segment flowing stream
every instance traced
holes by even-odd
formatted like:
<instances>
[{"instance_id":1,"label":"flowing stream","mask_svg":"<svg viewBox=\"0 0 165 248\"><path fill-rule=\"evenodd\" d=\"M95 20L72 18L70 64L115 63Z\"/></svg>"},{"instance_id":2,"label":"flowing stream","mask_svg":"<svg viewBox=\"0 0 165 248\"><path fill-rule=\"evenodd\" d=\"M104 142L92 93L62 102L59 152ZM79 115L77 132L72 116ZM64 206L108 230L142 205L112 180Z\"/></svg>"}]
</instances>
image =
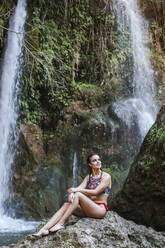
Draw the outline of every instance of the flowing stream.
<instances>
[{"instance_id":1,"label":"flowing stream","mask_svg":"<svg viewBox=\"0 0 165 248\"><path fill-rule=\"evenodd\" d=\"M17 94L19 90L19 86L21 74L22 60L22 51L24 35L24 27L26 19L26 0L18 0L18 2L13 15L10 21L10 25L8 33L7 43L2 65L0 83L0 141L0 189L0 233L14 233L28 231L33 230L36 224L35 222L29 222L19 219L12 219L10 211L9 214L5 206L6 201L10 198L10 192L9 187L11 180L12 176L12 172L11 168L15 152L15 149L18 138L18 133L16 130L16 123L18 115L18 107Z\"/></svg>"},{"instance_id":2,"label":"flowing stream","mask_svg":"<svg viewBox=\"0 0 165 248\"><path fill-rule=\"evenodd\" d=\"M114 7L116 18L117 16L118 25L122 31L121 46L126 40L126 34L130 33L130 37L133 63L133 73L131 81L132 94L128 98L116 101L113 106L115 112L122 121L125 122L128 127L132 127L131 126L134 120L138 128L139 136L139 143L141 144L145 136L150 128L154 122L158 111L158 107L155 100L155 96L156 92L154 84L154 72L152 69L150 62L150 51L148 47L148 24L146 20L141 16L138 6L138 0L118 0L114 2Z\"/></svg>"}]
</instances>

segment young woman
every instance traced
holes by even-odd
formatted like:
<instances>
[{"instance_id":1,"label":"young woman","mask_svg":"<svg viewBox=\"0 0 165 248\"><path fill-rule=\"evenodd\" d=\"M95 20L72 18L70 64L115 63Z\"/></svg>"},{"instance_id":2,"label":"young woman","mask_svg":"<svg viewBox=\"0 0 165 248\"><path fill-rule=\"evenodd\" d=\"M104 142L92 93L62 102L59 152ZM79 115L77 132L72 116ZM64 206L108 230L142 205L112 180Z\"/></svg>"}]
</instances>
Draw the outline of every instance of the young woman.
<instances>
[{"instance_id":1,"label":"young woman","mask_svg":"<svg viewBox=\"0 0 165 248\"><path fill-rule=\"evenodd\" d=\"M69 195L68 198L68 202L64 203L62 206L42 228L39 232L32 235L38 237L47 235L51 232L55 232L59 230L64 228L64 224L69 217L73 214L80 217L103 218L108 210L107 201L108 196L110 192L111 186L111 176L107 173L102 171L101 166L101 160L97 154L92 154L88 156L87 161L89 168L90 174L85 177L83 181L78 187L74 188L69 188L68 191Z\"/></svg>"}]
</instances>

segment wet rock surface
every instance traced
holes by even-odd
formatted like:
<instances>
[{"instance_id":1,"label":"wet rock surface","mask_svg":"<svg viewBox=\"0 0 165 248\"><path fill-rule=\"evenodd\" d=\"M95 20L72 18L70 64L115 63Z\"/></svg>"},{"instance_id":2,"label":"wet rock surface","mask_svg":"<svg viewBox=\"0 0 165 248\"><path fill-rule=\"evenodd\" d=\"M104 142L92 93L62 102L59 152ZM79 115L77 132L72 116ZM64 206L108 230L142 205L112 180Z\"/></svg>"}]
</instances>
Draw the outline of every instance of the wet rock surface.
<instances>
[{"instance_id":1,"label":"wet rock surface","mask_svg":"<svg viewBox=\"0 0 165 248\"><path fill-rule=\"evenodd\" d=\"M165 137L165 106L163 106L154 125L152 127L146 137L142 145L140 152L136 158L131 168L130 172L124 185L120 193L116 196L111 205L114 211L116 211L122 216L128 219L134 220L137 223L143 224L147 226L151 226L157 230L161 231L165 230L165 167L165 155L164 151Z\"/></svg>"},{"instance_id":2,"label":"wet rock surface","mask_svg":"<svg viewBox=\"0 0 165 248\"><path fill-rule=\"evenodd\" d=\"M2 248L12 247L17 248L55 248L53 247L60 248L89 248L102 248L106 247L111 248L150 248L163 248L165 244L165 233L157 232L151 228L147 228L144 226L135 224L134 222L125 220L116 213L112 211L107 213L106 217L103 219L93 219L89 218L79 219L72 217L70 218L69 223L66 228L54 234L51 234L48 236L37 239L33 239L32 237L27 237L18 243L14 245L2 246Z\"/></svg>"},{"instance_id":3,"label":"wet rock surface","mask_svg":"<svg viewBox=\"0 0 165 248\"><path fill-rule=\"evenodd\" d=\"M45 153L43 147L43 142L41 136L41 130L38 125L32 124L26 124L22 125L21 124L21 129L20 129L25 140L27 144L33 153L34 157L34 158L37 162L41 162L45 156Z\"/></svg>"}]
</instances>

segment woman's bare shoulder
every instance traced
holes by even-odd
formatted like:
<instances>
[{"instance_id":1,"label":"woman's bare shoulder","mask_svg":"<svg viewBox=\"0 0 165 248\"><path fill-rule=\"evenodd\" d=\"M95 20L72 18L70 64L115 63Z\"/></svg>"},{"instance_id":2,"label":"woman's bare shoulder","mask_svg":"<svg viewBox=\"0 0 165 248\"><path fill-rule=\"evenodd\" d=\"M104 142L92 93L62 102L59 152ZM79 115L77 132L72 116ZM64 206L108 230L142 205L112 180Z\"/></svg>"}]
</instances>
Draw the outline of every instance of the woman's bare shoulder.
<instances>
[{"instance_id":1,"label":"woman's bare shoulder","mask_svg":"<svg viewBox=\"0 0 165 248\"><path fill-rule=\"evenodd\" d=\"M108 173L104 171L103 172L103 177L107 179L111 179L111 175Z\"/></svg>"},{"instance_id":2,"label":"woman's bare shoulder","mask_svg":"<svg viewBox=\"0 0 165 248\"><path fill-rule=\"evenodd\" d=\"M85 176L84 180L90 181L89 180L89 174Z\"/></svg>"}]
</instances>

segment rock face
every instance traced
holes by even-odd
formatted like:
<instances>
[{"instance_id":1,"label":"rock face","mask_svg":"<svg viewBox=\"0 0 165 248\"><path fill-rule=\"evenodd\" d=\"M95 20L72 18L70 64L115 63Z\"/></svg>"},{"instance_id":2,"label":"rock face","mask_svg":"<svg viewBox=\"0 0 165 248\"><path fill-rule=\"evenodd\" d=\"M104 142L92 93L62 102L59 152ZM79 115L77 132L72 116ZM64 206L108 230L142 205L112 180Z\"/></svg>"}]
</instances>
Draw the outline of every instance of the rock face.
<instances>
[{"instance_id":1,"label":"rock face","mask_svg":"<svg viewBox=\"0 0 165 248\"><path fill-rule=\"evenodd\" d=\"M133 220L138 223L147 225L152 227L158 230L165 230L165 106L163 106L159 114L156 122L150 130L144 141L140 151L133 165L122 190L116 197L113 201L112 208L125 218Z\"/></svg>"},{"instance_id":2,"label":"rock face","mask_svg":"<svg viewBox=\"0 0 165 248\"><path fill-rule=\"evenodd\" d=\"M42 161L45 156L45 153L43 148L43 144L41 136L41 130L38 125L32 124L24 124L23 126L22 124L20 129L22 133L27 144L33 153L34 157L34 158L38 163Z\"/></svg>"},{"instance_id":3,"label":"rock face","mask_svg":"<svg viewBox=\"0 0 165 248\"><path fill-rule=\"evenodd\" d=\"M73 223L75 220L71 218L72 225L68 225L65 229L60 231L55 234L52 234L46 237L41 238L37 240L28 237L18 243L18 244L6 246L2 246L2 248L12 247L17 248L32 248L30 247L39 248L77 248L117 248L115 247L122 248L163 248L165 243L165 234L154 231L152 228L147 228L144 226L135 224L134 222L125 220L119 216L114 212L109 212L104 219L93 219L87 218L78 220L74 225Z\"/></svg>"},{"instance_id":4,"label":"rock face","mask_svg":"<svg viewBox=\"0 0 165 248\"><path fill-rule=\"evenodd\" d=\"M65 108L64 120L59 120L56 130L50 136L46 136L47 140L45 142L44 136L40 128L35 124L27 124L21 125L21 132L19 146L19 151L15 160L13 184L14 200L14 207L17 203L17 216L21 216L26 214L27 217L32 216L36 218L50 217L66 199L65 198L67 188L71 187L73 183L77 186L88 172L88 167L86 163L86 157L92 153L96 153L101 156L103 169L111 174L113 182L113 193L119 188L127 174L131 159L135 153L136 141L132 142L132 146L128 147L125 137L130 137L132 133L126 127L117 117L114 113L110 105L90 110L82 101L72 101L69 106ZM76 182L73 181L73 167L76 166Z\"/></svg>"}]
</instances>

